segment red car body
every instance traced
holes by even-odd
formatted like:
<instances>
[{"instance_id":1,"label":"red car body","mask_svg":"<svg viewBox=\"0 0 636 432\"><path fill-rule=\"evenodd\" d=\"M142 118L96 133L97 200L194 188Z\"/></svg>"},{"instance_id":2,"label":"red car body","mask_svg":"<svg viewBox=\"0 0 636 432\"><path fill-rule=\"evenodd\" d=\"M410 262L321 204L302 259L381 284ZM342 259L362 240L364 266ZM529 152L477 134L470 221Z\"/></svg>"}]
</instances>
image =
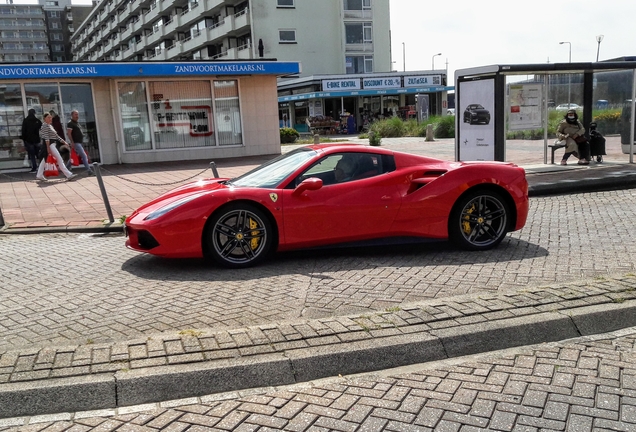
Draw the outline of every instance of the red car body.
<instances>
[{"instance_id":1,"label":"red car body","mask_svg":"<svg viewBox=\"0 0 636 432\"><path fill-rule=\"evenodd\" d=\"M324 144L297 149L236 179L205 179L182 186L160 196L136 210L126 221L127 247L163 257L202 257L211 253L222 264L232 267L243 267L261 261L260 248L266 246L264 256L275 250L279 251L365 241L411 237L437 239L466 237L468 249L485 249L498 244L507 232L518 230L524 226L528 211L528 187L523 168L510 163L496 162L451 162L374 147L351 144ZM337 183L338 167L331 167L335 160L354 158L359 168L370 158L373 164L367 173ZM475 229L468 226L469 220L479 226L482 233L493 238L493 244L478 243ZM489 219L505 212L503 226L494 228L484 225ZM468 205L463 202L474 195L495 198L495 203L473 199ZM480 207L486 210L484 219L476 215ZM243 253L247 260L233 259ZM466 206L459 215L458 204ZM258 259L250 259L258 251ZM223 254L232 259L223 260Z\"/></svg>"}]
</instances>

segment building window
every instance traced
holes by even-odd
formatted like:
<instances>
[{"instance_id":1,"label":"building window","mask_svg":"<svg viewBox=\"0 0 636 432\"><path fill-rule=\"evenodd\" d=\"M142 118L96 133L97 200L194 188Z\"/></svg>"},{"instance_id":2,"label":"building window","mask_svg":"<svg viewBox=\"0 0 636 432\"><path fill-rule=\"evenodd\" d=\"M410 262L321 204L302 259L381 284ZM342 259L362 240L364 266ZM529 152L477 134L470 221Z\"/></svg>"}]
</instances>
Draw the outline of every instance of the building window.
<instances>
[{"instance_id":1,"label":"building window","mask_svg":"<svg viewBox=\"0 0 636 432\"><path fill-rule=\"evenodd\" d=\"M51 35L51 39L54 40L63 40L62 34L58 33L52 33Z\"/></svg>"},{"instance_id":2,"label":"building window","mask_svg":"<svg viewBox=\"0 0 636 432\"><path fill-rule=\"evenodd\" d=\"M282 43L296 43L296 31L294 30L279 30L279 42Z\"/></svg>"},{"instance_id":3,"label":"building window","mask_svg":"<svg viewBox=\"0 0 636 432\"><path fill-rule=\"evenodd\" d=\"M52 47L53 51L58 51L56 52L64 51L64 49L63 45L59 44L53 44Z\"/></svg>"},{"instance_id":4,"label":"building window","mask_svg":"<svg viewBox=\"0 0 636 432\"><path fill-rule=\"evenodd\" d=\"M356 10L370 10L371 8L371 0L344 0L344 9L353 11Z\"/></svg>"},{"instance_id":5,"label":"building window","mask_svg":"<svg viewBox=\"0 0 636 432\"><path fill-rule=\"evenodd\" d=\"M60 29L60 23L56 21L51 21L50 24L50 28L53 29Z\"/></svg>"},{"instance_id":6,"label":"building window","mask_svg":"<svg viewBox=\"0 0 636 432\"><path fill-rule=\"evenodd\" d=\"M48 17L51 18L59 18L60 16L60 12L58 11L48 11Z\"/></svg>"},{"instance_id":7,"label":"building window","mask_svg":"<svg viewBox=\"0 0 636 432\"><path fill-rule=\"evenodd\" d=\"M372 23L345 23L346 43L349 44L353 44L372 43Z\"/></svg>"},{"instance_id":8,"label":"building window","mask_svg":"<svg viewBox=\"0 0 636 432\"><path fill-rule=\"evenodd\" d=\"M238 145L243 144L242 137L242 130L238 88L238 81L234 80L229 80L225 81L214 81L214 92L216 127L217 137L219 146L228 145Z\"/></svg>"},{"instance_id":9,"label":"building window","mask_svg":"<svg viewBox=\"0 0 636 432\"><path fill-rule=\"evenodd\" d=\"M294 5L294 0L277 0L277 7L283 7L292 8L296 5Z\"/></svg>"},{"instance_id":10,"label":"building window","mask_svg":"<svg viewBox=\"0 0 636 432\"><path fill-rule=\"evenodd\" d=\"M346 56L346 74L373 73L373 56Z\"/></svg>"}]
</instances>

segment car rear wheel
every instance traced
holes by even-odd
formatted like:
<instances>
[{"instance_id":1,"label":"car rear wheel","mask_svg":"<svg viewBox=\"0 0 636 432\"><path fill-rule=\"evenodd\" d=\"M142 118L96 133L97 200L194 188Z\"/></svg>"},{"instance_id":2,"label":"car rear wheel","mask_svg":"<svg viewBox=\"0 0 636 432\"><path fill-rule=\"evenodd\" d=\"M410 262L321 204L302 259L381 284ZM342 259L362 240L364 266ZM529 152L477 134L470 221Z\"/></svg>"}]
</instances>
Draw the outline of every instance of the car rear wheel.
<instances>
[{"instance_id":1,"label":"car rear wheel","mask_svg":"<svg viewBox=\"0 0 636 432\"><path fill-rule=\"evenodd\" d=\"M499 193L483 190L470 193L460 198L451 213L449 224L449 234L451 241L460 247L469 250L485 250L497 246L507 234L510 215L509 206Z\"/></svg>"},{"instance_id":2,"label":"car rear wheel","mask_svg":"<svg viewBox=\"0 0 636 432\"><path fill-rule=\"evenodd\" d=\"M242 268L255 265L267 257L272 247L274 234L271 223L266 214L255 206L245 203L229 204L213 215L208 223L204 239L207 255L222 266L230 268Z\"/></svg>"}]
</instances>

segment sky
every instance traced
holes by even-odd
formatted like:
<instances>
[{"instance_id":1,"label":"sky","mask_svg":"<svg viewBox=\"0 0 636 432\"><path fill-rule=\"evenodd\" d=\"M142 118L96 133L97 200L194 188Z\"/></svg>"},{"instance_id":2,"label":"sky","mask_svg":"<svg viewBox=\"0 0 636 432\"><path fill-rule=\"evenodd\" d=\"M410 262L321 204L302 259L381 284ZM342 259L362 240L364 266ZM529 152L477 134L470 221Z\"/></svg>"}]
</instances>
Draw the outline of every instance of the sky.
<instances>
[{"instance_id":1,"label":"sky","mask_svg":"<svg viewBox=\"0 0 636 432\"><path fill-rule=\"evenodd\" d=\"M515 0L450 0L434 2L425 0L390 0L391 43L393 70L402 71L405 65L406 71L431 70L433 54L442 53L434 58L435 69L448 69L449 84L454 85L455 70L497 64L525 64L568 63L571 45L571 62L596 62L598 44L596 36L604 35L600 44L599 61L624 56L636 56L636 0L572 0L568 1L548 0L519 1ZM558 44L563 41L570 44Z\"/></svg>"}]
</instances>

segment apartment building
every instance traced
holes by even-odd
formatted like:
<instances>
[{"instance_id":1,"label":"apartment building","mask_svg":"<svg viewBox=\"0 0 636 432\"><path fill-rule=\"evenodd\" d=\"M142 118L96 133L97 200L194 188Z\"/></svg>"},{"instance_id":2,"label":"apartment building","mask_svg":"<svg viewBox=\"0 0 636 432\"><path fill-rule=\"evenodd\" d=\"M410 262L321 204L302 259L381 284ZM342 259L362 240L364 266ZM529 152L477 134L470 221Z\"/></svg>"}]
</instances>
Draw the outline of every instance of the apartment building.
<instances>
[{"instance_id":1,"label":"apartment building","mask_svg":"<svg viewBox=\"0 0 636 432\"><path fill-rule=\"evenodd\" d=\"M387 72L391 70L389 10L389 0L113 0L103 0L93 10L72 37L74 60L82 61L203 60L255 60L267 58L283 61L296 61L302 64L301 75Z\"/></svg>"},{"instance_id":2,"label":"apartment building","mask_svg":"<svg viewBox=\"0 0 636 432\"><path fill-rule=\"evenodd\" d=\"M0 61L7 62L30 62L63 61L72 59L71 45L70 38L74 31L73 22L81 22L90 12L93 6L71 5L71 0L41 0L36 4L0 4Z\"/></svg>"}]
</instances>

